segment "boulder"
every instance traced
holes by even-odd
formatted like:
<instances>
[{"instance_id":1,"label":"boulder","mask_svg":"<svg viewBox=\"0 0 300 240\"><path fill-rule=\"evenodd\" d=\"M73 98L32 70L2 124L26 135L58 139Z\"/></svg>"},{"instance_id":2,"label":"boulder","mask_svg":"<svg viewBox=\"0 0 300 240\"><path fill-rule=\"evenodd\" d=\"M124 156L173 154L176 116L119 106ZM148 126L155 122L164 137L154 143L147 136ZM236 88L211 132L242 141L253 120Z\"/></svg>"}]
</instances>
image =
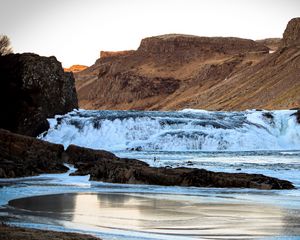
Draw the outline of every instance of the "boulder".
<instances>
[{"instance_id":1,"label":"boulder","mask_svg":"<svg viewBox=\"0 0 300 240\"><path fill-rule=\"evenodd\" d=\"M49 125L46 118L52 117L57 114L64 114L78 107L77 97L74 82L73 74L64 72L60 62L57 61L55 57L43 57L30 53L12 54L0 57L0 103L2 115L0 122L0 128L8 129L13 132L30 136L35 136L48 129Z\"/></svg>"},{"instance_id":2,"label":"boulder","mask_svg":"<svg viewBox=\"0 0 300 240\"><path fill-rule=\"evenodd\" d=\"M69 169L64 166L62 160L62 156L64 149L62 145L49 143L41 140L30 137L12 133L6 130L0 129L0 178L21 177L37 175L43 173L61 173L65 172Z\"/></svg>"}]
</instances>

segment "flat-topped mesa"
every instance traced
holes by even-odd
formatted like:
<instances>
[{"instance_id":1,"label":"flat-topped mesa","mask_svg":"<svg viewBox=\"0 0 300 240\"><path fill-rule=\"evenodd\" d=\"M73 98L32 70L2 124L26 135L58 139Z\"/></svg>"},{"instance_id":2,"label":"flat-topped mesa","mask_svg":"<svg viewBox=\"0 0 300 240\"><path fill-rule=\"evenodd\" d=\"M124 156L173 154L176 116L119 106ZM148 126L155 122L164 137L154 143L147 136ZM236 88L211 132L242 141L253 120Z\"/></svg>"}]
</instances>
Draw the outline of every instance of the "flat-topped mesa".
<instances>
[{"instance_id":1,"label":"flat-topped mesa","mask_svg":"<svg viewBox=\"0 0 300 240\"><path fill-rule=\"evenodd\" d=\"M300 45L300 18L294 18L290 20L284 32L283 36L282 45L283 47L287 47L296 45Z\"/></svg>"},{"instance_id":2,"label":"flat-topped mesa","mask_svg":"<svg viewBox=\"0 0 300 240\"><path fill-rule=\"evenodd\" d=\"M135 52L135 50L126 50L124 51L100 51L100 58L107 58L111 57L122 56L131 54Z\"/></svg>"},{"instance_id":3,"label":"flat-topped mesa","mask_svg":"<svg viewBox=\"0 0 300 240\"><path fill-rule=\"evenodd\" d=\"M138 49L138 52L156 54L163 53L161 54L178 52L182 51L186 51L192 54L201 53L206 54L210 52L214 52L228 54L237 54L249 52L262 52L267 53L269 50L269 48L260 43L256 42L252 40L239 38L229 37L200 37L191 35L175 34L166 34L168 35L155 36L143 39Z\"/></svg>"}]
</instances>

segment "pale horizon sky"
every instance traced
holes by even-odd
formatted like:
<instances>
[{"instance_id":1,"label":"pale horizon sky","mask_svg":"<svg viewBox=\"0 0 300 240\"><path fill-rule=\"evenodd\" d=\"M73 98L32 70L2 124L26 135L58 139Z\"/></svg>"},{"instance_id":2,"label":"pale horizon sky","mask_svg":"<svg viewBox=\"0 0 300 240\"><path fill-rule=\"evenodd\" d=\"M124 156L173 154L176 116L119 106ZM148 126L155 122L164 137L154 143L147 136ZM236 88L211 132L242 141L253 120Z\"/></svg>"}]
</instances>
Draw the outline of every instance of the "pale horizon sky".
<instances>
[{"instance_id":1,"label":"pale horizon sky","mask_svg":"<svg viewBox=\"0 0 300 240\"><path fill-rule=\"evenodd\" d=\"M100 50L111 51L137 49L142 38L169 33L178 33L202 36L229 36L254 39L254 40L275 37L282 37L283 32L289 20L300 15L300 0L294 0L83 0L0 0L1 7L0 22L0 34L5 34L10 37L14 52L32 52L45 56L55 55L65 68L75 64L92 65L99 56Z\"/></svg>"}]
</instances>

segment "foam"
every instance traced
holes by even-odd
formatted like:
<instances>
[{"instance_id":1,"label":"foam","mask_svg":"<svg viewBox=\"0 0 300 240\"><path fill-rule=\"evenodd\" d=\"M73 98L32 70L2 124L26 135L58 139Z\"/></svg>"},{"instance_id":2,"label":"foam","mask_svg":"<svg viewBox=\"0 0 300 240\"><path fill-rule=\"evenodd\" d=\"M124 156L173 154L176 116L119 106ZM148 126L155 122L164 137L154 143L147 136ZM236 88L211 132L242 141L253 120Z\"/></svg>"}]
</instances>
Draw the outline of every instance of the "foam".
<instances>
[{"instance_id":1,"label":"foam","mask_svg":"<svg viewBox=\"0 0 300 240\"><path fill-rule=\"evenodd\" d=\"M241 112L219 112L187 109L182 111L172 112L167 112L117 111L94 111L80 110L74 111L62 116L57 116L53 119L49 119L50 124L50 128L47 132L40 136L40 138L51 142L63 144L66 147L71 144L97 149L105 149L113 151L127 150L162 151L246 151L269 150L300 150L300 124L297 123L294 110L262 111L249 110Z\"/></svg>"}]
</instances>

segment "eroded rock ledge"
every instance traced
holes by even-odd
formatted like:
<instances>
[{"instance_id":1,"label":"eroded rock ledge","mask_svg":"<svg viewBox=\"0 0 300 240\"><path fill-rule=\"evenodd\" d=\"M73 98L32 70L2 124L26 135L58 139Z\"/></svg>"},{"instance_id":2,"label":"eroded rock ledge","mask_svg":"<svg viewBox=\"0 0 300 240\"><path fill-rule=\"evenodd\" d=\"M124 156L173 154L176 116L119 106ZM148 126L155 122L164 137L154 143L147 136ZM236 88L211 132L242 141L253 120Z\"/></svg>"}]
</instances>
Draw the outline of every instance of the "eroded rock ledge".
<instances>
[{"instance_id":1,"label":"eroded rock ledge","mask_svg":"<svg viewBox=\"0 0 300 240\"><path fill-rule=\"evenodd\" d=\"M216 172L208 171L204 169L188 168L171 168L159 167L161 168L150 167L147 163L133 159L118 158L114 154L104 151L91 149L70 145L66 150L70 163L74 164L77 169L76 175L83 175L90 174L90 180L118 183L139 184L161 185L168 186L185 186L206 187L229 188L247 188L270 189L290 189L294 188L292 184L289 181L281 180L259 174L229 173Z\"/></svg>"},{"instance_id":2,"label":"eroded rock ledge","mask_svg":"<svg viewBox=\"0 0 300 240\"><path fill-rule=\"evenodd\" d=\"M290 189L294 188L291 182L270 177L259 174L231 173L214 172L203 169L189 168L168 168L162 167L158 168L152 167L142 161L134 159L120 158L112 153L101 150L96 150L70 145L64 152L63 145L55 144L33 138L11 133L8 131L0 129L0 177L22 177L45 173L65 172L67 170L63 162L73 163L78 170L74 175L85 175L90 174L90 180L116 183L145 184L171 186L217 187L224 188L246 188L269 189Z\"/></svg>"}]
</instances>

